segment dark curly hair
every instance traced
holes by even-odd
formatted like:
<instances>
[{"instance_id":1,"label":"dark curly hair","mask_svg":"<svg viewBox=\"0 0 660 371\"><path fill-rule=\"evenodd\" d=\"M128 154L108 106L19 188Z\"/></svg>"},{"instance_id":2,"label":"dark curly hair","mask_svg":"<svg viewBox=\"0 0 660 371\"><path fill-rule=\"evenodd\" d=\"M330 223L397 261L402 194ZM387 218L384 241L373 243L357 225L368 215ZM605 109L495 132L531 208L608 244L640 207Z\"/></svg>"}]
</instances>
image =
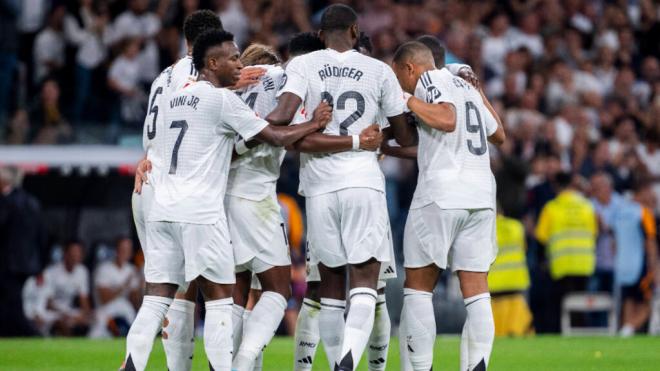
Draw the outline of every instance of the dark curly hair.
<instances>
[{"instance_id":1,"label":"dark curly hair","mask_svg":"<svg viewBox=\"0 0 660 371\"><path fill-rule=\"evenodd\" d=\"M223 30L216 30L207 31L198 36L193 47L193 63L194 67L197 71L201 71L204 66L204 62L208 49L226 42L235 40L233 34Z\"/></svg>"},{"instance_id":2,"label":"dark curly hair","mask_svg":"<svg viewBox=\"0 0 660 371\"><path fill-rule=\"evenodd\" d=\"M320 50L325 48L324 44L315 32L303 32L295 35L289 40L288 47L288 53L291 58L297 56L309 53L315 51Z\"/></svg>"},{"instance_id":3,"label":"dark curly hair","mask_svg":"<svg viewBox=\"0 0 660 371\"><path fill-rule=\"evenodd\" d=\"M357 23L358 19L357 13L349 6L342 4L333 4L326 8L321 17L320 29L327 32L336 31L343 31L347 30L352 26Z\"/></svg>"},{"instance_id":4,"label":"dark curly hair","mask_svg":"<svg viewBox=\"0 0 660 371\"><path fill-rule=\"evenodd\" d=\"M198 36L206 31L216 29L222 30L223 26L221 21L217 14L209 10L198 10L187 16L183 25L183 30L186 41L190 44L194 43Z\"/></svg>"}]
</instances>

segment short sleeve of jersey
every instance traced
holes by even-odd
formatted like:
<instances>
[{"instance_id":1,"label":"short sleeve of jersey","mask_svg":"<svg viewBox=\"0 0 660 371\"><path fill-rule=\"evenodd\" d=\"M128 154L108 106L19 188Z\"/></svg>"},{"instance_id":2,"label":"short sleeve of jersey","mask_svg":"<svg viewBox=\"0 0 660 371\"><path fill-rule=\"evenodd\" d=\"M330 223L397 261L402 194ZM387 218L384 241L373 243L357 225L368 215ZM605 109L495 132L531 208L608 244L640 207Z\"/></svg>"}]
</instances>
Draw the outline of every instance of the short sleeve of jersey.
<instances>
[{"instance_id":1,"label":"short sleeve of jersey","mask_svg":"<svg viewBox=\"0 0 660 371\"><path fill-rule=\"evenodd\" d=\"M415 97L429 103L435 104L445 102L454 103L454 99L451 88L449 86L450 81L447 80L452 77L448 71L436 70L431 70L422 74L417 84L415 91Z\"/></svg>"},{"instance_id":2,"label":"short sleeve of jersey","mask_svg":"<svg viewBox=\"0 0 660 371\"><path fill-rule=\"evenodd\" d=\"M246 140L251 139L265 128L268 124L268 122L258 117L256 113L249 108L236 94L226 89L219 89L222 96L222 105L224 121L224 127L229 130L237 133Z\"/></svg>"},{"instance_id":3,"label":"short sleeve of jersey","mask_svg":"<svg viewBox=\"0 0 660 371\"><path fill-rule=\"evenodd\" d=\"M304 101L307 91L307 86L308 82L306 78L304 69L305 65L303 56L300 56L293 59L287 64L282 86L277 95L278 97L284 93L288 92L296 95Z\"/></svg>"},{"instance_id":4,"label":"short sleeve of jersey","mask_svg":"<svg viewBox=\"0 0 660 371\"><path fill-rule=\"evenodd\" d=\"M386 65L383 65L383 78L381 94L381 111L385 117L393 117L401 114L404 112L405 104L403 97L403 92L394 73L390 67Z\"/></svg>"}]
</instances>

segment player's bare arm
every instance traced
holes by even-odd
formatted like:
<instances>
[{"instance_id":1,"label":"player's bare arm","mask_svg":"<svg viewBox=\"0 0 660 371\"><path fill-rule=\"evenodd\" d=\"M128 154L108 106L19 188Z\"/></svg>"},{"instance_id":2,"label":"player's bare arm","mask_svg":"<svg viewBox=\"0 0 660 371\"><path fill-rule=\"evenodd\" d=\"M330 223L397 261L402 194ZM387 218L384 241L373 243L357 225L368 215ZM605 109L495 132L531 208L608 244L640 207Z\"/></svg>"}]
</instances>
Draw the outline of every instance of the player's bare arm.
<instances>
[{"instance_id":1,"label":"player's bare arm","mask_svg":"<svg viewBox=\"0 0 660 371\"><path fill-rule=\"evenodd\" d=\"M401 114L393 117L387 117L390 125L391 134L398 144L403 147L408 146L412 146L416 145L417 141L416 129L407 122L405 114Z\"/></svg>"},{"instance_id":2,"label":"player's bare arm","mask_svg":"<svg viewBox=\"0 0 660 371\"><path fill-rule=\"evenodd\" d=\"M436 104L427 103L413 96L411 96L407 103L408 108L417 115L417 117L430 127L447 132L453 132L456 127L456 111L454 105L450 103L444 102Z\"/></svg>"},{"instance_id":3,"label":"player's bare arm","mask_svg":"<svg viewBox=\"0 0 660 371\"><path fill-rule=\"evenodd\" d=\"M150 161L145 156L137 165L135 173L134 186L134 193L141 194L143 184L148 182L147 173L151 171L152 165Z\"/></svg>"},{"instance_id":4,"label":"player's bare arm","mask_svg":"<svg viewBox=\"0 0 660 371\"><path fill-rule=\"evenodd\" d=\"M353 150L354 143L352 136L344 136L330 135L319 133L312 133L294 144L294 149L307 153L333 153ZM380 145L383 139L383 135L377 124L373 124L363 130L359 135L359 149L369 151L375 151Z\"/></svg>"},{"instance_id":5,"label":"player's bare arm","mask_svg":"<svg viewBox=\"0 0 660 371\"><path fill-rule=\"evenodd\" d=\"M264 119L272 125L289 125L293 119L302 102L301 98L295 94L286 92L279 97L277 107Z\"/></svg>"},{"instance_id":6,"label":"player's bare arm","mask_svg":"<svg viewBox=\"0 0 660 371\"><path fill-rule=\"evenodd\" d=\"M502 145L506 139L506 135L504 129L503 124L499 116L495 110L490 103L488 99L482 89L478 89L483 99L484 104L493 116L497 122L498 126L496 131L492 135L487 138L489 142L498 146Z\"/></svg>"},{"instance_id":7,"label":"player's bare arm","mask_svg":"<svg viewBox=\"0 0 660 371\"><path fill-rule=\"evenodd\" d=\"M417 159L417 150L418 148L416 144L408 146L389 146L388 140L393 138L392 130L391 128L387 128L383 130L384 139L380 147L380 150L383 155L405 159ZM417 138L415 135L415 143L417 142Z\"/></svg>"},{"instance_id":8,"label":"player's bare arm","mask_svg":"<svg viewBox=\"0 0 660 371\"><path fill-rule=\"evenodd\" d=\"M238 80L231 89L236 90L258 83L260 78L266 73L266 69L261 67L247 66L241 69L240 75Z\"/></svg>"},{"instance_id":9,"label":"player's bare arm","mask_svg":"<svg viewBox=\"0 0 660 371\"><path fill-rule=\"evenodd\" d=\"M314 111L312 120L303 124L291 126L282 126L268 125L259 133L254 137L257 139L275 146L288 146L306 136L323 129L332 118L332 107L325 102L321 102Z\"/></svg>"}]
</instances>

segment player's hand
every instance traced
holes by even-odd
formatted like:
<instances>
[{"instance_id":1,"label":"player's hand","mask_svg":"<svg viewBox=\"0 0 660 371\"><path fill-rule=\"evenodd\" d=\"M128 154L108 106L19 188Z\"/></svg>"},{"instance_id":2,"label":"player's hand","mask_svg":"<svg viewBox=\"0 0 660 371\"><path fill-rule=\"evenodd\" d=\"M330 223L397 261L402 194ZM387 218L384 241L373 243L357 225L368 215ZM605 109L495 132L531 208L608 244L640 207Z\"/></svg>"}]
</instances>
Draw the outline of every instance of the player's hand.
<instances>
[{"instance_id":1,"label":"player's hand","mask_svg":"<svg viewBox=\"0 0 660 371\"><path fill-rule=\"evenodd\" d=\"M240 89L254 84L258 82L261 77L266 73L266 69L261 67L248 66L250 67L245 67L241 69L239 79L233 87L235 89Z\"/></svg>"},{"instance_id":2,"label":"player's hand","mask_svg":"<svg viewBox=\"0 0 660 371\"><path fill-rule=\"evenodd\" d=\"M145 158L138 163L135 174L134 187L134 193L141 194L142 187L143 183L148 183L147 173L151 171L152 165L150 161Z\"/></svg>"},{"instance_id":3,"label":"player's hand","mask_svg":"<svg viewBox=\"0 0 660 371\"><path fill-rule=\"evenodd\" d=\"M385 159L385 157L389 155L391 147L388 140L383 140L379 148L380 150L378 156L378 160L381 161Z\"/></svg>"},{"instance_id":4,"label":"player's hand","mask_svg":"<svg viewBox=\"0 0 660 371\"><path fill-rule=\"evenodd\" d=\"M458 71L458 76L462 78L478 90L480 90L480 82L478 78L474 72L470 67L463 67Z\"/></svg>"},{"instance_id":5,"label":"player's hand","mask_svg":"<svg viewBox=\"0 0 660 371\"><path fill-rule=\"evenodd\" d=\"M326 101L322 101L316 108L313 113L312 121L317 123L319 125L319 129L324 129L331 120L332 118L332 107Z\"/></svg>"},{"instance_id":6,"label":"player's hand","mask_svg":"<svg viewBox=\"0 0 660 371\"><path fill-rule=\"evenodd\" d=\"M376 151L380 146L383 140L383 135L378 124L372 124L361 132L359 136L360 142L360 149L370 151Z\"/></svg>"}]
</instances>

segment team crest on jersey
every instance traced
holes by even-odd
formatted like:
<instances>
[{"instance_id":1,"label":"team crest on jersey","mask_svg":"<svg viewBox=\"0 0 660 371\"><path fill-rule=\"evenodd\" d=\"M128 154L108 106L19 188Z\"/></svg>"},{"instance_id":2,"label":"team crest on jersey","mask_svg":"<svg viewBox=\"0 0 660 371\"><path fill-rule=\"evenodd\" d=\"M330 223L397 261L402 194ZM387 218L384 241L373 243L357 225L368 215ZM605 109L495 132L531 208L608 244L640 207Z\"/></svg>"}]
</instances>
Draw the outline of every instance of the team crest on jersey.
<instances>
[{"instance_id":1,"label":"team crest on jersey","mask_svg":"<svg viewBox=\"0 0 660 371\"><path fill-rule=\"evenodd\" d=\"M279 88L278 86L278 91L283 89L287 81L287 74L285 73L283 74L282 75L281 82Z\"/></svg>"},{"instance_id":2,"label":"team crest on jersey","mask_svg":"<svg viewBox=\"0 0 660 371\"><path fill-rule=\"evenodd\" d=\"M426 102L432 103L433 102L441 96L441 92L435 86L431 85L426 88Z\"/></svg>"},{"instance_id":3,"label":"team crest on jersey","mask_svg":"<svg viewBox=\"0 0 660 371\"><path fill-rule=\"evenodd\" d=\"M426 102L432 103L441 96L441 93L432 83L431 77L428 71L421 75L420 80L423 86L426 90Z\"/></svg>"}]
</instances>

